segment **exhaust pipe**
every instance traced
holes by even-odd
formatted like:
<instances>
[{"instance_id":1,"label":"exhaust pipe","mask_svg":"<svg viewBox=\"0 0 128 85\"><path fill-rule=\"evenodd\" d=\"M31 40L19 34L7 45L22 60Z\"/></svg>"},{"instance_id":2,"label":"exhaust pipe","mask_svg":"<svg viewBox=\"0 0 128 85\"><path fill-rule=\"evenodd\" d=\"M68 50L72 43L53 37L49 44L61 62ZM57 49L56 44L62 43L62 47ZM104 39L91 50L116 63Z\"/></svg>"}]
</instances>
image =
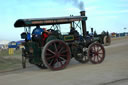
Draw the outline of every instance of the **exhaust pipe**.
<instances>
[{"instance_id":1,"label":"exhaust pipe","mask_svg":"<svg viewBox=\"0 0 128 85\"><path fill-rule=\"evenodd\" d=\"M86 21L83 20L82 23L83 37L87 36L86 35L86 30L87 32L86 27ZM85 11L82 11L80 12L81 16L85 16Z\"/></svg>"}]
</instances>

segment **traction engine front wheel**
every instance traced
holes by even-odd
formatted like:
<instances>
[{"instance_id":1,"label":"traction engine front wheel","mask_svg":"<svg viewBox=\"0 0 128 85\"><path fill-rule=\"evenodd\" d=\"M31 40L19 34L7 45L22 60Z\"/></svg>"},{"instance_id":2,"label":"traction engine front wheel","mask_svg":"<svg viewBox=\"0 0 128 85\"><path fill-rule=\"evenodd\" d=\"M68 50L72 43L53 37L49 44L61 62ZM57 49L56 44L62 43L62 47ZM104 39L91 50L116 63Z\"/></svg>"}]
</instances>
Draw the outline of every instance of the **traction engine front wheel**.
<instances>
[{"instance_id":1,"label":"traction engine front wheel","mask_svg":"<svg viewBox=\"0 0 128 85\"><path fill-rule=\"evenodd\" d=\"M90 61L94 64L98 64L103 62L105 57L105 50L103 46L99 43L93 43L89 46L88 51L88 56Z\"/></svg>"}]
</instances>

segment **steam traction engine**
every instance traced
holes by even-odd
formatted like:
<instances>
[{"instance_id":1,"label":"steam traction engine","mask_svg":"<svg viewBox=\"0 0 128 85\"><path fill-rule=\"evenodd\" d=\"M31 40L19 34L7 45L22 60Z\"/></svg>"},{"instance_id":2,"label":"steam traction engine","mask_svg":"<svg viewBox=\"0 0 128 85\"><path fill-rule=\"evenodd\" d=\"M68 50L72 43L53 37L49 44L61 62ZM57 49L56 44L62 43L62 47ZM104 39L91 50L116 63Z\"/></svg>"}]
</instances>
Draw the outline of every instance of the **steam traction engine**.
<instances>
[{"instance_id":1,"label":"steam traction engine","mask_svg":"<svg viewBox=\"0 0 128 85\"><path fill-rule=\"evenodd\" d=\"M99 63L103 62L103 61L105 57L105 50L103 46L99 43L95 43L95 39L94 41L93 37L89 38L88 37L86 33L86 22L87 18L85 15L85 11L81 11L81 16L73 16L65 17L47 18L29 19L20 19L15 22L14 26L17 27L24 27L25 30L26 31L21 34L21 38L26 40L24 41L26 42L22 43L24 47L22 50L22 64L23 68L26 68L26 60L28 60L31 64L35 64L37 66L41 68L48 68L52 70L60 70L64 68L69 64L70 60L70 59L74 58L81 63L85 63L89 61L95 64L99 64ZM31 27L34 26L45 26L43 25L48 25L52 27L46 31L51 31L51 35L50 33L47 38L44 38L44 34L45 32L42 33L41 39L35 39L33 35L32 37L31 31ZM61 24L70 24L70 32L69 32L66 34L62 34L60 27ZM78 28L79 28L81 32L81 34L75 29Z\"/></svg>"}]
</instances>

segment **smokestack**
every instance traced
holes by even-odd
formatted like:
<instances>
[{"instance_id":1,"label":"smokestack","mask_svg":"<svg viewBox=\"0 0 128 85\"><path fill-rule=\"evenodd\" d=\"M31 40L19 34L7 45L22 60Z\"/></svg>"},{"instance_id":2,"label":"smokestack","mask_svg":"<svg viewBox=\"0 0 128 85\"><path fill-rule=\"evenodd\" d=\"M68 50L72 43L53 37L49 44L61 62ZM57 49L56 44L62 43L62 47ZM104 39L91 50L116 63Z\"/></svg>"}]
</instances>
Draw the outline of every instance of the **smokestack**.
<instances>
[{"instance_id":1,"label":"smokestack","mask_svg":"<svg viewBox=\"0 0 128 85\"><path fill-rule=\"evenodd\" d=\"M86 34L86 21L82 20L82 25L83 35L85 38ZM82 11L80 12L81 16L85 16L85 11Z\"/></svg>"},{"instance_id":2,"label":"smokestack","mask_svg":"<svg viewBox=\"0 0 128 85\"><path fill-rule=\"evenodd\" d=\"M91 28L91 33L93 33L93 28Z\"/></svg>"}]
</instances>

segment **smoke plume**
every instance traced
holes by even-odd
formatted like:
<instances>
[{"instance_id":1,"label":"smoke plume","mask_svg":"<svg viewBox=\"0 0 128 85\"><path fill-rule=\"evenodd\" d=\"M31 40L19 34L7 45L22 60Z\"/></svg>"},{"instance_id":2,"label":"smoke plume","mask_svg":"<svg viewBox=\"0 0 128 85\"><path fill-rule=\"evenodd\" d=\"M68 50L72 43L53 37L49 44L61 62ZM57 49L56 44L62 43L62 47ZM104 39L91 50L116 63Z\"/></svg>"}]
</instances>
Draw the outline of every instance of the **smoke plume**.
<instances>
[{"instance_id":1,"label":"smoke plume","mask_svg":"<svg viewBox=\"0 0 128 85\"><path fill-rule=\"evenodd\" d=\"M84 6L84 2L83 1L75 0L66 0L72 2L74 7L76 7L80 9L82 11L83 11L85 10Z\"/></svg>"},{"instance_id":2,"label":"smoke plume","mask_svg":"<svg viewBox=\"0 0 128 85\"><path fill-rule=\"evenodd\" d=\"M71 3L74 7L78 8L82 11L86 10L85 9L84 2L79 0L60 0L58 1L62 1L67 4L68 2L68 4Z\"/></svg>"}]
</instances>

